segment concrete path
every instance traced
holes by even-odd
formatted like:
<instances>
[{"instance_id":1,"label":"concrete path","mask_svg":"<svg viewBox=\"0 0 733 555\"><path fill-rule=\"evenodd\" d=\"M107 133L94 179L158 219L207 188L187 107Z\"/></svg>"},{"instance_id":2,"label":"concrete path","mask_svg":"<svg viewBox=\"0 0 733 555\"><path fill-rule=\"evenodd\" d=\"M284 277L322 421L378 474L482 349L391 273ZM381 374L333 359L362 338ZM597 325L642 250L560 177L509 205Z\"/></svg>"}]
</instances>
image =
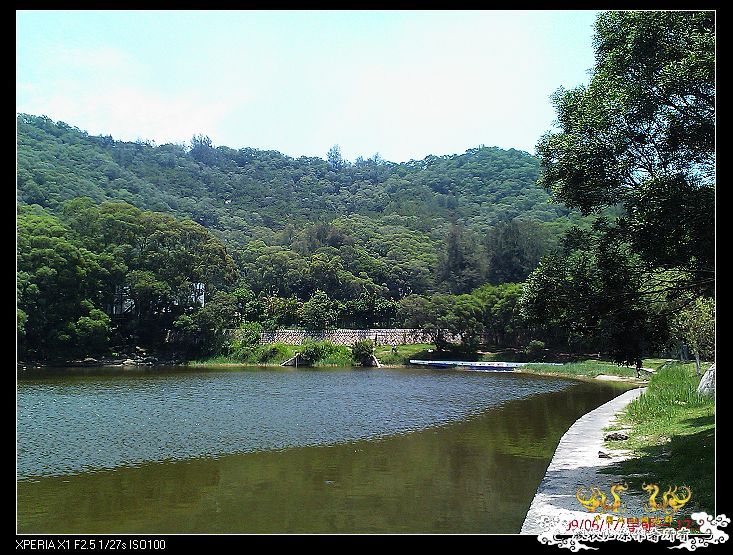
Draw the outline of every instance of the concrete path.
<instances>
[{"instance_id":1,"label":"concrete path","mask_svg":"<svg viewBox=\"0 0 733 555\"><path fill-rule=\"evenodd\" d=\"M613 421L616 414L643 392L645 388L638 388L624 393L578 419L562 437L550 464L533 500L520 533L537 535L544 531L538 526L544 515L559 516L563 521L565 518L576 519L588 518L589 512L580 505L575 496L578 487L600 487L610 498L609 491L612 482L622 481L621 477L598 473L599 469L629 457L624 451L611 451L603 446L603 429ZM646 500L642 492L623 492L622 500L627 503L629 512L638 512L635 507L641 508L641 503ZM613 458L599 458L599 451L611 454Z\"/></svg>"}]
</instances>

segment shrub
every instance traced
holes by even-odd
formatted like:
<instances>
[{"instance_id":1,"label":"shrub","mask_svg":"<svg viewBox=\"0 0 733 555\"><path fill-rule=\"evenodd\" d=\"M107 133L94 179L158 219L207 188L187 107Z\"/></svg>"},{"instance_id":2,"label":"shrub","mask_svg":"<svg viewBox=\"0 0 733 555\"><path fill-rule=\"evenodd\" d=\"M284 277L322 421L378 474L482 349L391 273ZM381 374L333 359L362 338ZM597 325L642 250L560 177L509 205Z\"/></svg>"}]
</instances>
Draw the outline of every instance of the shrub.
<instances>
[{"instance_id":1,"label":"shrub","mask_svg":"<svg viewBox=\"0 0 733 555\"><path fill-rule=\"evenodd\" d=\"M374 345L372 341L368 339L358 341L352 346L351 355L354 362L363 366L372 366L372 358L374 351Z\"/></svg>"},{"instance_id":2,"label":"shrub","mask_svg":"<svg viewBox=\"0 0 733 555\"><path fill-rule=\"evenodd\" d=\"M265 345L258 349L256 355L257 362L261 362L262 363L267 362L275 357L278 353L277 348L273 345Z\"/></svg>"},{"instance_id":3,"label":"shrub","mask_svg":"<svg viewBox=\"0 0 733 555\"><path fill-rule=\"evenodd\" d=\"M255 350L259 344L262 327L259 323L253 322L246 322L241 324L236 334L229 347L230 355L238 358L241 360L245 360L249 358Z\"/></svg>"},{"instance_id":4,"label":"shrub","mask_svg":"<svg viewBox=\"0 0 733 555\"><path fill-rule=\"evenodd\" d=\"M318 362L329 365L342 365L349 366L351 359L351 353L347 347L336 345L328 341L317 341L308 340L301 345L299 351L300 355L299 360L301 365L308 366L312 366Z\"/></svg>"},{"instance_id":5,"label":"shrub","mask_svg":"<svg viewBox=\"0 0 733 555\"><path fill-rule=\"evenodd\" d=\"M278 357L281 357L286 353L287 349L283 344L268 344L270 345L265 345L259 348L256 354L256 358L257 362L264 363L268 362Z\"/></svg>"},{"instance_id":6,"label":"shrub","mask_svg":"<svg viewBox=\"0 0 733 555\"><path fill-rule=\"evenodd\" d=\"M326 355L328 350L327 346L327 342L320 342L306 341L301 346L299 359L303 365L310 366L317 362Z\"/></svg>"},{"instance_id":7,"label":"shrub","mask_svg":"<svg viewBox=\"0 0 733 555\"><path fill-rule=\"evenodd\" d=\"M531 340L525 349L526 355L532 360L543 360L544 356L545 343L541 341L537 340Z\"/></svg>"}]
</instances>

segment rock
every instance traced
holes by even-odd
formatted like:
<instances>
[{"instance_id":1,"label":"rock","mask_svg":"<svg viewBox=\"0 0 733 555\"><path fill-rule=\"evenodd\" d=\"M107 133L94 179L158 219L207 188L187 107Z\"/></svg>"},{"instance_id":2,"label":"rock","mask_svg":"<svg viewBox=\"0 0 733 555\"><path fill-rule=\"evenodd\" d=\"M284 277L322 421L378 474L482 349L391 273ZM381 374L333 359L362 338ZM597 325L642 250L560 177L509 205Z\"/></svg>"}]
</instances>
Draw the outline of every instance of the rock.
<instances>
[{"instance_id":1,"label":"rock","mask_svg":"<svg viewBox=\"0 0 733 555\"><path fill-rule=\"evenodd\" d=\"M702 378L697 388L698 393L714 397L715 395L715 368L716 366L714 362L705 373Z\"/></svg>"},{"instance_id":2,"label":"rock","mask_svg":"<svg viewBox=\"0 0 733 555\"><path fill-rule=\"evenodd\" d=\"M629 436L625 432L619 431L614 431L608 433L604 435L604 441L611 441L626 440Z\"/></svg>"},{"instance_id":3,"label":"rock","mask_svg":"<svg viewBox=\"0 0 733 555\"><path fill-rule=\"evenodd\" d=\"M598 457L601 458L611 458L611 455L602 451L599 451L598 453Z\"/></svg>"}]
</instances>

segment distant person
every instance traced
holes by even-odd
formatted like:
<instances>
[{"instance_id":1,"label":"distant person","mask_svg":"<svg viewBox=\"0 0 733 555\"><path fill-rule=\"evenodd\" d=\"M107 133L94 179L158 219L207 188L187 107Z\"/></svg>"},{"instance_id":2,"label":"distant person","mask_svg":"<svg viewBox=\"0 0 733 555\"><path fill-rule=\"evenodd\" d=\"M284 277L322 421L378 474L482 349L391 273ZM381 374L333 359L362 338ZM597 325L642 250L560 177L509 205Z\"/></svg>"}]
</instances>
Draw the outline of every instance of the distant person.
<instances>
[{"instance_id":1,"label":"distant person","mask_svg":"<svg viewBox=\"0 0 733 555\"><path fill-rule=\"evenodd\" d=\"M639 358L637 358L636 361L636 377L639 378L640 378L640 374L642 367L642 360Z\"/></svg>"}]
</instances>

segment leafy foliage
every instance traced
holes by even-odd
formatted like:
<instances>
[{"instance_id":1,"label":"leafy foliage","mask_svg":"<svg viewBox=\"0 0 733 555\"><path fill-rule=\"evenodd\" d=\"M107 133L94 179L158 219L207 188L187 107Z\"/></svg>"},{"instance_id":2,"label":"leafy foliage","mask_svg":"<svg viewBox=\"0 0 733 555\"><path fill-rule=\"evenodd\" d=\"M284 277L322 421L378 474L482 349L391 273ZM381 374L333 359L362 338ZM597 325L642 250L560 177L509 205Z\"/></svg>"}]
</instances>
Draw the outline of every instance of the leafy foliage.
<instances>
[{"instance_id":1,"label":"leafy foliage","mask_svg":"<svg viewBox=\"0 0 733 555\"><path fill-rule=\"evenodd\" d=\"M545 343L541 341L537 340L531 340L527 345L525 349L526 354L530 360L540 360L543 356L543 352L545 348Z\"/></svg>"},{"instance_id":2,"label":"leafy foliage","mask_svg":"<svg viewBox=\"0 0 733 555\"><path fill-rule=\"evenodd\" d=\"M702 359L713 360L715 353L715 304L712 298L697 297L693 302L678 313L672 324L672 332L673 336L687 344L695 355L696 371L700 375L700 363Z\"/></svg>"},{"instance_id":3,"label":"leafy foliage","mask_svg":"<svg viewBox=\"0 0 733 555\"><path fill-rule=\"evenodd\" d=\"M94 203L122 200L142 209L168 213L195 221L211 230L227 247L253 292L307 300L319 288L334 300L357 299L362 293L394 298L440 290L464 293L488 279L495 282L527 275L527 266L546 245L525 245L527 237L559 234L568 209L547 203L548 194L535 185L539 160L521 151L481 147L459 154L397 164L384 161L378 155L351 163L343 159L336 145L325 159L303 157L294 159L273 151L215 147L207 136L195 135L189 145L155 145L144 142L120 142L108 137L95 137L61 122L20 113L18 120L18 199L21 204L37 204L58 215L65 201L87 196ZM496 261L490 277L486 275L484 236L499 223L519 218L534 228L524 239L502 238L524 245L512 257ZM444 242L455 223L470 243Z\"/></svg>"},{"instance_id":4,"label":"leafy foliage","mask_svg":"<svg viewBox=\"0 0 733 555\"><path fill-rule=\"evenodd\" d=\"M80 198L65 203L61 211L63 221L37 206L20 207L18 218L18 306L24 332L19 336L21 354L30 358L47 359L106 353L113 334L115 344L122 346L128 343L156 348L172 337L185 351L195 344L217 345L208 331L221 329L236 317L235 298L222 294L221 289L233 284L237 270L222 244L200 225L166 215L142 211L123 202L105 202L98 206L89 199ZM113 324L110 315L120 315L122 307L119 295L124 293L130 308L129 316ZM199 285L211 295L207 306L201 309L193 291Z\"/></svg>"},{"instance_id":5,"label":"leafy foliage","mask_svg":"<svg viewBox=\"0 0 733 555\"><path fill-rule=\"evenodd\" d=\"M714 235L715 29L713 12L626 12L605 12L597 19L595 40L596 62L589 85L557 93L554 99L560 131L547 133L538 144L542 170L539 182L567 205L586 214L615 207L623 209L615 221L600 219L592 231L568 230L561 252L546 256L528 279L522 303L525 316L552 343L613 353L618 362L632 361L662 346L668 338L670 315L681 308L690 296L714 294Z\"/></svg>"},{"instance_id":6,"label":"leafy foliage","mask_svg":"<svg viewBox=\"0 0 733 555\"><path fill-rule=\"evenodd\" d=\"M596 61L590 85L567 91L559 90L554 99L561 131L546 134L538 144L542 170L540 182L569 207L578 208L587 213L620 203L626 211L618 224L642 257L655 267L684 269L710 288L714 263L715 115L715 25L713 11L605 12L597 18L595 39Z\"/></svg>"},{"instance_id":7,"label":"leafy foliage","mask_svg":"<svg viewBox=\"0 0 733 555\"><path fill-rule=\"evenodd\" d=\"M292 158L277 152L215 146L207 135L195 135L188 145L116 141L110 136L94 136L46 117L18 114L18 340L22 357L47 359L95 354L130 345L171 348L188 356L237 355L241 361L285 356L282 349L270 352L250 340L230 342L228 331L245 323L255 329L402 326L424 329L440 350L457 348L448 341L456 336L463 351L475 350L479 344L518 348L530 339L556 349L611 353L621 363L669 343L671 318L698 296L711 297L714 291L714 133L715 129L714 16L711 12L627 12L602 13L596 23L596 60L589 85L555 94L559 130L547 133L538 144L539 159L521 151L479 147L460 154L392 164L376 155L347 162L336 144L323 158ZM326 345L303 346L312 361L343 356ZM686 337L679 320L673 330ZM550 203L549 193L567 206Z\"/></svg>"},{"instance_id":8,"label":"leafy foliage","mask_svg":"<svg viewBox=\"0 0 733 555\"><path fill-rule=\"evenodd\" d=\"M325 358L334 352L336 346L328 342L323 341L319 342L313 341L306 341L301 346L299 353L299 358L303 365L308 366L312 366L317 362Z\"/></svg>"},{"instance_id":9,"label":"leafy foliage","mask_svg":"<svg viewBox=\"0 0 733 555\"><path fill-rule=\"evenodd\" d=\"M372 366L372 358L374 354L374 343L368 339L355 342L351 349L353 361L357 364L364 366Z\"/></svg>"}]
</instances>

